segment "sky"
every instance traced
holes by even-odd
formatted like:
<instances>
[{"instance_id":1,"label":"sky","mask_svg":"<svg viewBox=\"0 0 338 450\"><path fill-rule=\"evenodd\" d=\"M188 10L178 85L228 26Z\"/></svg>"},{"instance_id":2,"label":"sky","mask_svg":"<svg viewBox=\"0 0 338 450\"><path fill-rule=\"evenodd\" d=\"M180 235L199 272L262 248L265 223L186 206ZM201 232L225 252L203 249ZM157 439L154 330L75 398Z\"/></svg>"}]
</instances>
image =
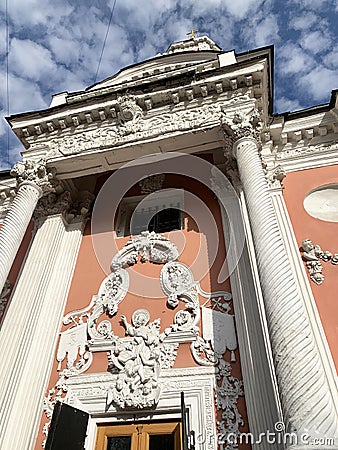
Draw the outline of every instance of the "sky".
<instances>
[{"instance_id":1,"label":"sky","mask_svg":"<svg viewBox=\"0 0 338 450\"><path fill-rule=\"evenodd\" d=\"M0 170L8 169L19 159L22 146L3 118L7 115L48 108L53 94L65 91L71 92L81 90L115 73L125 66L145 60L165 51L172 42L187 39L186 33L194 28L199 30L198 35L207 35L225 51L234 50L238 53L273 44L275 48L274 111L278 113L297 110L329 102L332 89L338 88L338 0L0 0L0 69L1 73L0 94ZM106 41L100 66L99 61L106 36ZM111 26L107 28L113 11Z\"/></svg>"}]
</instances>

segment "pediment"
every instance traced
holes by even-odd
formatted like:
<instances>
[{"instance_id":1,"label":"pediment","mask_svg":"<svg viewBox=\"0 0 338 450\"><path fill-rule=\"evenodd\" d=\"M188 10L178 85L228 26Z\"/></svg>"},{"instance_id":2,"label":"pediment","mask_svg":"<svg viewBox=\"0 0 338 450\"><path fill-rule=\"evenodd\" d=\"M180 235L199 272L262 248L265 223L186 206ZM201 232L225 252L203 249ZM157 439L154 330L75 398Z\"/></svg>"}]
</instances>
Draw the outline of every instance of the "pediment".
<instances>
[{"instance_id":1,"label":"pediment","mask_svg":"<svg viewBox=\"0 0 338 450\"><path fill-rule=\"evenodd\" d=\"M138 63L124 68L116 74L88 88L87 91L93 91L122 84L144 79L145 80L150 77L167 73L171 74L178 70L191 67L210 61L217 61L218 54L222 51L209 50L204 51L189 51L160 55L141 63Z\"/></svg>"}]
</instances>

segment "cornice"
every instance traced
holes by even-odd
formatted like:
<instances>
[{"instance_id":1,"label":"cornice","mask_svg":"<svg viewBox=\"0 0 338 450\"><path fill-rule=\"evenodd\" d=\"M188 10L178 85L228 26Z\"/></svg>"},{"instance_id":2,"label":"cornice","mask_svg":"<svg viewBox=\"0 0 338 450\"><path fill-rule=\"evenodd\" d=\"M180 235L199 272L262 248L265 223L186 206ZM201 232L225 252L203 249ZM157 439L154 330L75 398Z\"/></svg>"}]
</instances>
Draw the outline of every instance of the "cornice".
<instances>
[{"instance_id":1,"label":"cornice","mask_svg":"<svg viewBox=\"0 0 338 450\"><path fill-rule=\"evenodd\" d=\"M214 66L215 62L211 61L204 65L198 65L191 73L191 68L187 69L187 76L182 79L181 73L176 74L177 79L169 78L157 86L152 84L152 89L145 89L144 85L138 86L139 90L131 89L136 103L146 115L150 111L157 112L166 107L171 110L177 107L188 108L201 105L205 100L216 101L228 99L245 91L251 90L250 96L255 98L264 107L262 97L264 78L263 73L267 64L264 61L249 65L247 67L219 69L215 70ZM14 116L8 119L14 131L27 149L38 143L48 142L52 138L61 136L70 133L84 132L94 126L100 126L101 124L114 125L118 122L118 118L120 111L120 99L126 95L126 87L131 88L132 84L125 87L118 86L82 93L77 96L67 98L67 105L63 105L43 111ZM202 74L203 70L207 70L208 73Z\"/></svg>"},{"instance_id":2,"label":"cornice","mask_svg":"<svg viewBox=\"0 0 338 450\"><path fill-rule=\"evenodd\" d=\"M315 167L333 164L338 164L338 116L336 108L326 111L319 111L314 110L314 113L307 116L294 117L293 119L287 120L281 115L274 117L272 122L269 127L262 136L263 144L263 153L269 160L269 157L273 159L278 163L282 163L287 171L304 169L310 167Z\"/></svg>"}]
</instances>

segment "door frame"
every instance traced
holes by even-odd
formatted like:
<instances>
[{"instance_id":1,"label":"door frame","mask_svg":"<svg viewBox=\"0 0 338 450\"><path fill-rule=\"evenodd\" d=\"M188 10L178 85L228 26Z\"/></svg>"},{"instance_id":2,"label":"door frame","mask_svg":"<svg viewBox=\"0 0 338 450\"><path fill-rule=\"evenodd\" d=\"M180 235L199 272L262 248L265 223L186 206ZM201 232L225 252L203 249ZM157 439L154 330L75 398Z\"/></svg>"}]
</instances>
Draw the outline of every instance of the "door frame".
<instances>
[{"instance_id":1,"label":"door frame","mask_svg":"<svg viewBox=\"0 0 338 450\"><path fill-rule=\"evenodd\" d=\"M85 450L95 450L95 443L97 426L104 423L122 424L140 422L148 422L160 420L181 422L181 392L184 392L184 397L189 423L189 427L195 434L195 450L217 450L217 437L214 401L215 367L211 366L200 367L167 369L162 370L160 375L161 393L155 409L122 410L110 406L106 411L107 388L116 380L110 372L82 374L66 380L67 390L66 403L89 413L90 417L88 423Z\"/></svg>"}]
</instances>

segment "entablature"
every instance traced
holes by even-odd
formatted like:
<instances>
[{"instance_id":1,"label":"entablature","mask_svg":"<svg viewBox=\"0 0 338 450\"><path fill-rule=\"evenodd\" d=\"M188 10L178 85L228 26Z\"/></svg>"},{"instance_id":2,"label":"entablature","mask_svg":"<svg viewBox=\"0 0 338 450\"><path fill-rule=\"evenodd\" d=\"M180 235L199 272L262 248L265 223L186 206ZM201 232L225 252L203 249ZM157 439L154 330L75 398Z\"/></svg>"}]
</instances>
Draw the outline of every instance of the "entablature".
<instances>
[{"instance_id":1,"label":"entablature","mask_svg":"<svg viewBox=\"0 0 338 450\"><path fill-rule=\"evenodd\" d=\"M163 108L170 112L179 109L201 108L205 102L220 102L238 98L246 95L258 101L257 107L267 114L268 106L263 95L267 81L267 59L263 60L254 64L245 64L240 67L233 66L219 69L208 70L208 73L198 73L197 69L184 75L178 74L171 78L166 78L165 83L159 83L151 84L151 89L142 84L127 92L120 86L107 88L109 92L99 95L95 91L95 97L90 99L80 98L73 102L72 97L67 96L67 105L62 105L42 111L22 114L9 118L9 123L27 150L23 152L23 158L27 157L33 147L46 145L48 147L50 139L60 139L65 135L79 132L84 133L102 125L111 126L121 125L121 121L127 122L129 118L121 119L121 102L127 97L133 97L135 105L143 115L148 117L152 110L155 114L163 114ZM79 95L93 95L93 91Z\"/></svg>"}]
</instances>

